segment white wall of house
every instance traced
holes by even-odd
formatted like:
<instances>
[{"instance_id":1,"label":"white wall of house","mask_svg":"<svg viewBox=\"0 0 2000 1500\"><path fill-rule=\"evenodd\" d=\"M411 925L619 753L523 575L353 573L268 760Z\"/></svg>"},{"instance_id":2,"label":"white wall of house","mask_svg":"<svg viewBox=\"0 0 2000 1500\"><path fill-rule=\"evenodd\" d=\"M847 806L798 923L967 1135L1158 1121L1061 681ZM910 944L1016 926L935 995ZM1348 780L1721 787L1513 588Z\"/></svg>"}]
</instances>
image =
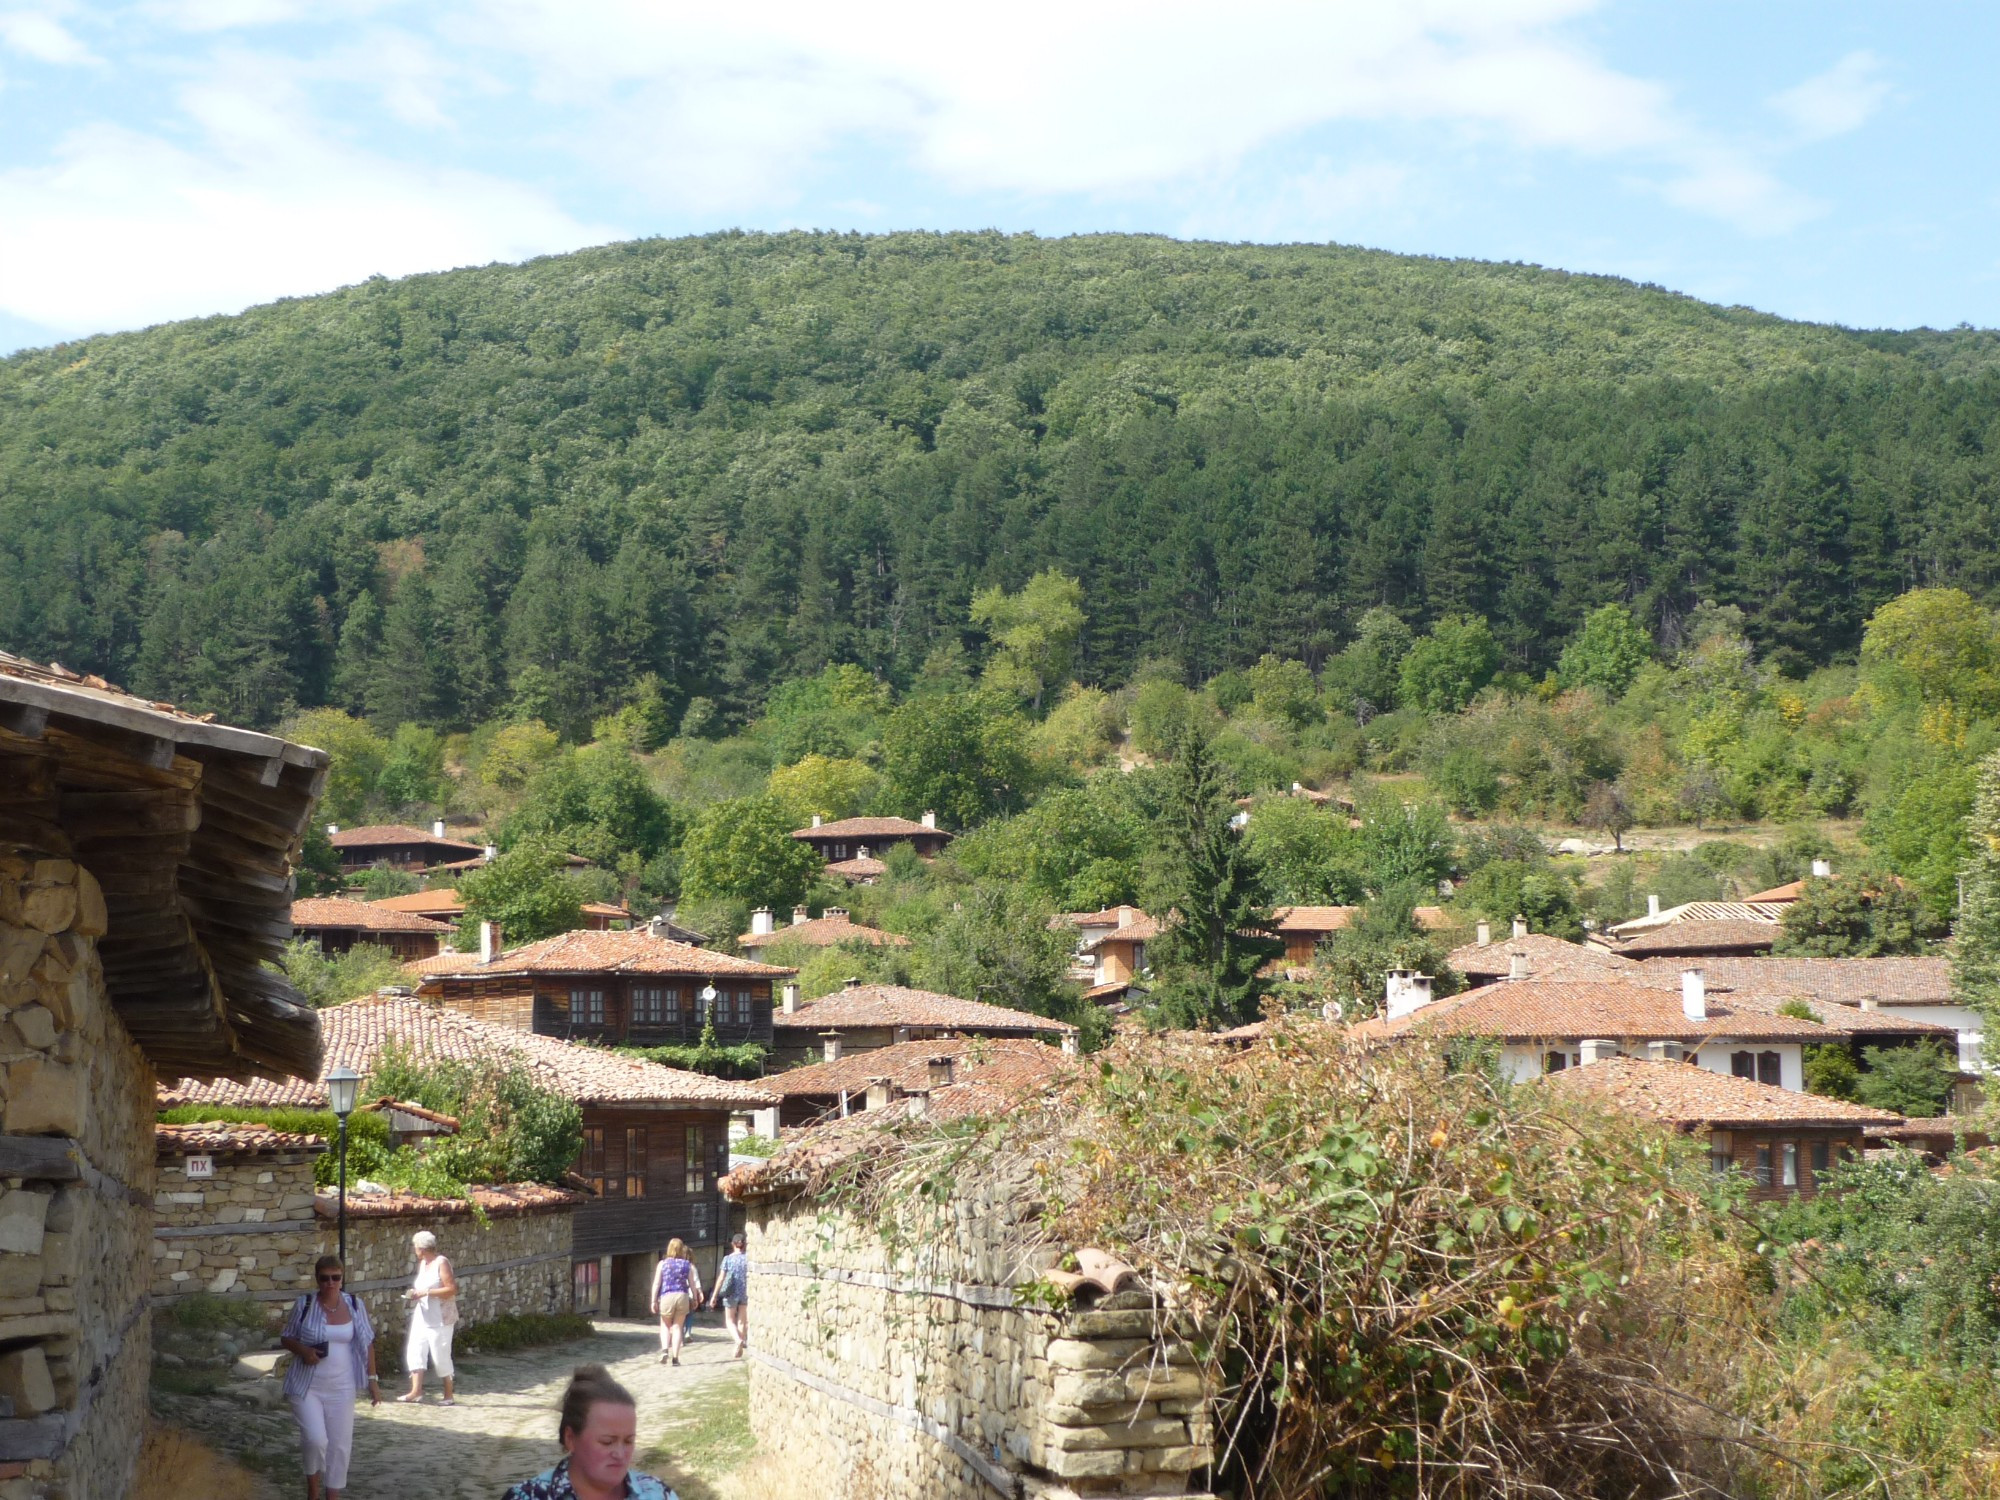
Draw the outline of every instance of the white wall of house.
<instances>
[{"instance_id":1,"label":"white wall of house","mask_svg":"<svg viewBox=\"0 0 2000 1500\"><path fill-rule=\"evenodd\" d=\"M1733 1053L1746 1050L1755 1053L1774 1051L1779 1055L1781 1088L1803 1091L1803 1047L1793 1043L1717 1043L1703 1046L1696 1052L1698 1066L1726 1075L1732 1073L1731 1058ZM1512 1082L1524 1082L1543 1073L1545 1053L1566 1049L1570 1066L1581 1065L1580 1042L1573 1039L1564 1044L1531 1045L1510 1043L1502 1048L1501 1066ZM1642 1058L1648 1053L1644 1042L1625 1042L1620 1049L1624 1055Z\"/></svg>"},{"instance_id":2,"label":"white wall of house","mask_svg":"<svg viewBox=\"0 0 2000 1500\"><path fill-rule=\"evenodd\" d=\"M1968 1007L1950 1004L1898 1004L1882 1007L1898 1016L1916 1019L1952 1028L1957 1034L1959 1068L1964 1071L1982 1073L1988 1070L1981 1062L1984 1020L1978 1012Z\"/></svg>"}]
</instances>

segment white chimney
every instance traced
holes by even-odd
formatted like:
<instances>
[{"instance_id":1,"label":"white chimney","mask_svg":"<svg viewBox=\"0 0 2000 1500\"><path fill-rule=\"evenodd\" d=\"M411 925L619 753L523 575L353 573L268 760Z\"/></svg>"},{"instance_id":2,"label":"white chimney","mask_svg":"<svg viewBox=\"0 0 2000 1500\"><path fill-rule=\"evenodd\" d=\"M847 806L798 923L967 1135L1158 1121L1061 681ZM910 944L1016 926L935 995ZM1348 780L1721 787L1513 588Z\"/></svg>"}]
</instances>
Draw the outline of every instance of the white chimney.
<instances>
[{"instance_id":1,"label":"white chimney","mask_svg":"<svg viewBox=\"0 0 2000 1500\"><path fill-rule=\"evenodd\" d=\"M1684 1016L1692 1021L1705 1021L1707 1017L1705 979L1703 971L1698 968L1690 968L1682 971L1682 1001Z\"/></svg>"},{"instance_id":2,"label":"white chimney","mask_svg":"<svg viewBox=\"0 0 2000 1500\"><path fill-rule=\"evenodd\" d=\"M888 1107L892 1097L892 1086L890 1080L884 1076L867 1079L866 1108L871 1111Z\"/></svg>"},{"instance_id":3,"label":"white chimney","mask_svg":"<svg viewBox=\"0 0 2000 1500\"><path fill-rule=\"evenodd\" d=\"M1675 1061L1672 1042L1663 1040L1652 1040L1647 1043L1647 1055L1649 1061L1657 1063L1667 1063Z\"/></svg>"},{"instance_id":4,"label":"white chimney","mask_svg":"<svg viewBox=\"0 0 2000 1500\"><path fill-rule=\"evenodd\" d=\"M761 907L753 911L751 932L753 936L768 936L774 931L773 914L768 907Z\"/></svg>"},{"instance_id":5,"label":"white chimney","mask_svg":"<svg viewBox=\"0 0 2000 1500\"><path fill-rule=\"evenodd\" d=\"M1430 1003L1433 997L1433 976L1422 974L1411 974L1408 983L1408 993L1411 999L1413 1008L1420 1008Z\"/></svg>"},{"instance_id":6,"label":"white chimney","mask_svg":"<svg viewBox=\"0 0 2000 1500\"><path fill-rule=\"evenodd\" d=\"M837 919L846 919L849 914L847 909L835 907L824 908L823 915L828 918Z\"/></svg>"},{"instance_id":7,"label":"white chimney","mask_svg":"<svg viewBox=\"0 0 2000 1500\"><path fill-rule=\"evenodd\" d=\"M783 985L782 990L782 1013L786 1015L793 1015L797 1013L798 1009L800 987L797 982L790 982Z\"/></svg>"},{"instance_id":8,"label":"white chimney","mask_svg":"<svg viewBox=\"0 0 2000 1500\"><path fill-rule=\"evenodd\" d=\"M1478 947L1490 946L1492 937L1491 924L1486 921L1481 921L1476 924L1476 940Z\"/></svg>"},{"instance_id":9,"label":"white chimney","mask_svg":"<svg viewBox=\"0 0 2000 1500\"><path fill-rule=\"evenodd\" d=\"M1078 1034L1074 1031L1070 1031L1063 1034L1061 1046L1063 1053L1067 1056L1076 1057L1079 1053Z\"/></svg>"},{"instance_id":10,"label":"white chimney","mask_svg":"<svg viewBox=\"0 0 2000 1500\"><path fill-rule=\"evenodd\" d=\"M1814 878L1823 879L1830 879L1833 872L1829 860L1816 858L1811 863L1811 873Z\"/></svg>"},{"instance_id":11,"label":"white chimney","mask_svg":"<svg viewBox=\"0 0 2000 1500\"><path fill-rule=\"evenodd\" d=\"M1509 953L1509 968L1508 979L1513 980L1525 980L1531 977L1531 968L1529 958L1525 952L1514 951Z\"/></svg>"},{"instance_id":12,"label":"white chimney","mask_svg":"<svg viewBox=\"0 0 2000 1500\"><path fill-rule=\"evenodd\" d=\"M830 1063L840 1060L842 1053L842 1035L836 1031L822 1032L823 1060Z\"/></svg>"},{"instance_id":13,"label":"white chimney","mask_svg":"<svg viewBox=\"0 0 2000 1500\"><path fill-rule=\"evenodd\" d=\"M1304 789L1299 781L1295 780L1291 785L1291 792L1295 795L1303 793Z\"/></svg>"},{"instance_id":14,"label":"white chimney","mask_svg":"<svg viewBox=\"0 0 2000 1500\"><path fill-rule=\"evenodd\" d=\"M1660 914L1660 897L1656 894L1649 894L1647 899L1648 903L1648 917L1657 918Z\"/></svg>"},{"instance_id":15,"label":"white chimney","mask_svg":"<svg viewBox=\"0 0 2000 1500\"><path fill-rule=\"evenodd\" d=\"M935 812L927 809L922 815L921 821L923 826L928 829L935 829L937 825Z\"/></svg>"},{"instance_id":16,"label":"white chimney","mask_svg":"<svg viewBox=\"0 0 2000 1500\"><path fill-rule=\"evenodd\" d=\"M1517 914L1512 923L1512 936L1517 939L1523 938L1529 935L1528 924L1524 916Z\"/></svg>"},{"instance_id":17,"label":"white chimney","mask_svg":"<svg viewBox=\"0 0 2000 1500\"><path fill-rule=\"evenodd\" d=\"M949 1055L932 1056L927 1062L927 1079L929 1087L933 1089L949 1086L954 1082L954 1059Z\"/></svg>"},{"instance_id":18,"label":"white chimney","mask_svg":"<svg viewBox=\"0 0 2000 1500\"><path fill-rule=\"evenodd\" d=\"M1866 1012L1871 1012L1879 1010L1879 1001L1877 997L1871 996L1865 996L1859 1002L1859 1009Z\"/></svg>"},{"instance_id":19,"label":"white chimney","mask_svg":"<svg viewBox=\"0 0 2000 1500\"><path fill-rule=\"evenodd\" d=\"M498 852L497 845L488 844L483 847L483 862L491 863L497 858Z\"/></svg>"},{"instance_id":20,"label":"white chimney","mask_svg":"<svg viewBox=\"0 0 2000 1500\"><path fill-rule=\"evenodd\" d=\"M1398 969L1389 971L1384 992L1388 1019L1397 1019L1410 1014L1430 1003L1432 996L1432 977Z\"/></svg>"},{"instance_id":21,"label":"white chimney","mask_svg":"<svg viewBox=\"0 0 2000 1500\"><path fill-rule=\"evenodd\" d=\"M815 829L822 827L822 817L818 812L811 815L811 827Z\"/></svg>"},{"instance_id":22,"label":"white chimney","mask_svg":"<svg viewBox=\"0 0 2000 1500\"><path fill-rule=\"evenodd\" d=\"M1582 1065L1591 1065L1620 1055L1617 1042L1607 1039L1585 1039L1580 1042L1580 1057Z\"/></svg>"},{"instance_id":23,"label":"white chimney","mask_svg":"<svg viewBox=\"0 0 2000 1500\"><path fill-rule=\"evenodd\" d=\"M501 950L501 930L498 924L490 921L480 921L479 926L479 956L481 964L492 961Z\"/></svg>"},{"instance_id":24,"label":"white chimney","mask_svg":"<svg viewBox=\"0 0 2000 1500\"><path fill-rule=\"evenodd\" d=\"M864 860L870 858L870 847L864 843L857 846L857 857Z\"/></svg>"},{"instance_id":25,"label":"white chimney","mask_svg":"<svg viewBox=\"0 0 2000 1500\"><path fill-rule=\"evenodd\" d=\"M434 838L443 838L445 835L445 823L441 818L433 821L432 828L432 834Z\"/></svg>"},{"instance_id":26,"label":"white chimney","mask_svg":"<svg viewBox=\"0 0 2000 1500\"><path fill-rule=\"evenodd\" d=\"M796 905L793 911L792 918L792 926L804 925L809 919L809 908L804 905Z\"/></svg>"},{"instance_id":27,"label":"white chimney","mask_svg":"<svg viewBox=\"0 0 2000 1500\"><path fill-rule=\"evenodd\" d=\"M326 826L326 832L329 838L337 835L340 831L340 825L336 823L330 822Z\"/></svg>"}]
</instances>

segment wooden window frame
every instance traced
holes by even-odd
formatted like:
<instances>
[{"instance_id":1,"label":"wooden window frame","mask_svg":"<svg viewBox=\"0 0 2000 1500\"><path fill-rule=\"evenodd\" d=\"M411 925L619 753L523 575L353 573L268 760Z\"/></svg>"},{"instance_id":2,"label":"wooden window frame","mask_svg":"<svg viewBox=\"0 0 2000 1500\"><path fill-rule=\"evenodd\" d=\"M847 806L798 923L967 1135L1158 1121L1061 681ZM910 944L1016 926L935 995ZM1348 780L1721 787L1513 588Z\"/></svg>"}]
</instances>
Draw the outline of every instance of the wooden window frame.
<instances>
[{"instance_id":1,"label":"wooden window frame","mask_svg":"<svg viewBox=\"0 0 2000 1500\"><path fill-rule=\"evenodd\" d=\"M572 1026L602 1027L608 1024L608 1009L605 991L601 988L576 987L569 990L570 1010L570 1022Z\"/></svg>"},{"instance_id":2,"label":"wooden window frame","mask_svg":"<svg viewBox=\"0 0 2000 1500\"><path fill-rule=\"evenodd\" d=\"M1756 1081L1772 1086L1783 1087L1783 1061L1780 1053L1769 1049L1756 1054Z\"/></svg>"},{"instance_id":3,"label":"wooden window frame","mask_svg":"<svg viewBox=\"0 0 2000 1500\"><path fill-rule=\"evenodd\" d=\"M626 1126L625 1131L625 1155L624 1196L629 1199L641 1199L648 1196L648 1126Z\"/></svg>"},{"instance_id":4,"label":"wooden window frame","mask_svg":"<svg viewBox=\"0 0 2000 1500\"><path fill-rule=\"evenodd\" d=\"M602 1309L601 1261L593 1259L573 1261L572 1280L572 1312L594 1312Z\"/></svg>"},{"instance_id":5,"label":"wooden window frame","mask_svg":"<svg viewBox=\"0 0 2000 1500\"><path fill-rule=\"evenodd\" d=\"M705 1144L705 1127L700 1124L687 1124L684 1128L684 1193L688 1196L704 1195L708 1190L708 1166Z\"/></svg>"},{"instance_id":6,"label":"wooden window frame","mask_svg":"<svg viewBox=\"0 0 2000 1500\"><path fill-rule=\"evenodd\" d=\"M590 1183L599 1197L606 1196L606 1134L603 1126L583 1128L583 1145L578 1164L578 1173Z\"/></svg>"},{"instance_id":7,"label":"wooden window frame","mask_svg":"<svg viewBox=\"0 0 2000 1500\"><path fill-rule=\"evenodd\" d=\"M1779 1186L1796 1190L1800 1185L1800 1163L1801 1155L1799 1143L1792 1141L1784 1141L1779 1146Z\"/></svg>"}]
</instances>

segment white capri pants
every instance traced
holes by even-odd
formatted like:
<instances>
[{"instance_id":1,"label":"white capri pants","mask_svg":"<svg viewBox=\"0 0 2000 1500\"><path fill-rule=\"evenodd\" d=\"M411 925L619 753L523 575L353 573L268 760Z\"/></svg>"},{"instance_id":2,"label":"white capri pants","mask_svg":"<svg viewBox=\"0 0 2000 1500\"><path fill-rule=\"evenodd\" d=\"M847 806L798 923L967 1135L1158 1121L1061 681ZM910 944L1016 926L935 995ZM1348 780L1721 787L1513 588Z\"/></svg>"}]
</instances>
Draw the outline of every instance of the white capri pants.
<instances>
[{"instance_id":1,"label":"white capri pants","mask_svg":"<svg viewBox=\"0 0 2000 1500\"><path fill-rule=\"evenodd\" d=\"M302 1464L305 1475L323 1474L325 1488L338 1491L346 1488L355 1422L355 1393L351 1385L326 1382L328 1389L312 1389L290 1402L301 1432Z\"/></svg>"},{"instance_id":2,"label":"white capri pants","mask_svg":"<svg viewBox=\"0 0 2000 1500\"><path fill-rule=\"evenodd\" d=\"M454 1371L451 1350L454 1329L450 1325L434 1327L427 1325L419 1318L412 1318L406 1341L406 1370L411 1373L423 1372L427 1363L441 1377L453 1377Z\"/></svg>"}]
</instances>

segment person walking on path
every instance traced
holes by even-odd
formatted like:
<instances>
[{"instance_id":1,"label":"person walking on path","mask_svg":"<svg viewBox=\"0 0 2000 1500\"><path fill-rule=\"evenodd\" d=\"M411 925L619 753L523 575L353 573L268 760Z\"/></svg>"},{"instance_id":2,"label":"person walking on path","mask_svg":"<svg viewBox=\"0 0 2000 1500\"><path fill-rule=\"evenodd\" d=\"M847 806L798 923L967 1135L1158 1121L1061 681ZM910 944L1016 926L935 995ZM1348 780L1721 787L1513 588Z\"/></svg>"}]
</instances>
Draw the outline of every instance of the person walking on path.
<instances>
[{"instance_id":1,"label":"person walking on path","mask_svg":"<svg viewBox=\"0 0 2000 1500\"><path fill-rule=\"evenodd\" d=\"M738 1233L732 1236L730 1251L721 1262L716 1288L710 1302L711 1307L719 1305L723 1308L725 1323L735 1342L734 1358L742 1358L746 1350L748 1337L747 1304L748 1261L744 1234Z\"/></svg>"},{"instance_id":2,"label":"person walking on path","mask_svg":"<svg viewBox=\"0 0 2000 1500\"><path fill-rule=\"evenodd\" d=\"M372 1405L380 1403L379 1379L375 1370L374 1331L361 1299L343 1290L344 1266L336 1255L321 1256L315 1266L316 1293L299 1296L281 1333L281 1343L294 1356L282 1387L300 1429L307 1500L337 1500L346 1483L353 1442L356 1398L364 1383Z\"/></svg>"},{"instance_id":3,"label":"person walking on path","mask_svg":"<svg viewBox=\"0 0 2000 1500\"><path fill-rule=\"evenodd\" d=\"M636 1403L631 1393L600 1364L576 1367L562 1400L558 1437L566 1456L550 1469L509 1489L502 1500L679 1500L658 1478L630 1470L636 1446Z\"/></svg>"},{"instance_id":4,"label":"person walking on path","mask_svg":"<svg viewBox=\"0 0 2000 1500\"><path fill-rule=\"evenodd\" d=\"M658 1269L651 1308L660 1320L661 1362L678 1366L685 1338L685 1323L691 1312L703 1300L698 1270L687 1257L685 1243L676 1236L668 1244Z\"/></svg>"},{"instance_id":5,"label":"person walking on path","mask_svg":"<svg viewBox=\"0 0 2000 1500\"><path fill-rule=\"evenodd\" d=\"M457 1284L451 1263L439 1251L434 1233L420 1230L411 1239L419 1264L413 1286L404 1294L411 1304L406 1349L406 1366L410 1375L410 1389L396 1400L411 1404L422 1400L426 1365L434 1366L443 1383L442 1406L455 1406L454 1371L451 1348L457 1316Z\"/></svg>"}]
</instances>

